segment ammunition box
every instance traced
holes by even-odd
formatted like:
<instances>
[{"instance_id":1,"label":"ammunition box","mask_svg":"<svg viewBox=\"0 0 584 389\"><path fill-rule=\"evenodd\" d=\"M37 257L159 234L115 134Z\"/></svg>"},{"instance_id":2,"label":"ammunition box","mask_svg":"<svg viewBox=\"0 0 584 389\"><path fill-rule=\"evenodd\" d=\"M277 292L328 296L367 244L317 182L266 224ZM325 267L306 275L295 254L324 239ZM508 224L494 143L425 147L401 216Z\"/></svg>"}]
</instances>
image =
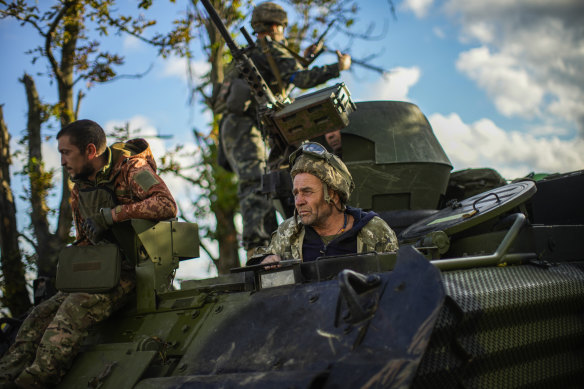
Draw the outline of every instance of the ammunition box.
<instances>
[{"instance_id":1,"label":"ammunition box","mask_svg":"<svg viewBox=\"0 0 584 389\"><path fill-rule=\"evenodd\" d=\"M304 95L299 97L291 104L274 114L273 118L282 136L287 142L291 144L318 136L344 128L349 124L349 115L357 108L350 98L350 94L344 83L340 83L331 87L325 88L316 92Z\"/></svg>"}]
</instances>

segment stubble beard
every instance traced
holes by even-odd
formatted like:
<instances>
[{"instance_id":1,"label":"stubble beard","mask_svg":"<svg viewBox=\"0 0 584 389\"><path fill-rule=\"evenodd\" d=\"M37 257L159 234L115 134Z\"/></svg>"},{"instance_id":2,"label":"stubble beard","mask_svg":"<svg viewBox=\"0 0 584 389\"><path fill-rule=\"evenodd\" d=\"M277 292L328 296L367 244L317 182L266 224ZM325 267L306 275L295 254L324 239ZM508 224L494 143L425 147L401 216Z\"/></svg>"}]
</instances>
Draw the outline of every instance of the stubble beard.
<instances>
[{"instance_id":1,"label":"stubble beard","mask_svg":"<svg viewBox=\"0 0 584 389\"><path fill-rule=\"evenodd\" d=\"M87 163L83 167L80 172L76 174L72 174L70 173L71 178L78 180L87 180L95 171L95 170L91 164Z\"/></svg>"},{"instance_id":2,"label":"stubble beard","mask_svg":"<svg viewBox=\"0 0 584 389\"><path fill-rule=\"evenodd\" d=\"M322 211L317 214L313 208L309 209L310 213L304 217L300 215L301 221L304 226L309 226L313 227L316 226L318 227L326 223L326 221L332 214L332 210L330 208L328 203L324 202L321 207L318 208ZM325 211L328 210L328 212Z\"/></svg>"}]
</instances>

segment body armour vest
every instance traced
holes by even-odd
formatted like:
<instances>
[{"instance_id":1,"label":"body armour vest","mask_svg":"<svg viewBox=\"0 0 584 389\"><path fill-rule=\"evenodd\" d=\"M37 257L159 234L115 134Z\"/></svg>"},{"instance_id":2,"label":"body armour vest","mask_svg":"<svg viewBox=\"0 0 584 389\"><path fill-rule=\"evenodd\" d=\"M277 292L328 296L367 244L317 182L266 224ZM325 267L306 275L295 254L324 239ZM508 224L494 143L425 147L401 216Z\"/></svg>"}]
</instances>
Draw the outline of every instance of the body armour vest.
<instances>
[{"instance_id":1,"label":"body armour vest","mask_svg":"<svg viewBox=\"0 0 584 389\"><path fill-rule=\"evenodd\" d=\"M102 208L115 208L119 203L115 191L115 183L117 178L121 171L118 167L117 171L113 171L115 166L120 158L124 158L123 164L127 162L127 157L137 154L141 151L133 145L120 142L113 145L106 150L108 154L108 163L102 170L97 173L95 183L88 180L73 180L79 189L79 211L81 216L84 220L96 214ZM115 242L112 235L109 231L104 238L111 242Z\"/></svg>"}]
</instances>

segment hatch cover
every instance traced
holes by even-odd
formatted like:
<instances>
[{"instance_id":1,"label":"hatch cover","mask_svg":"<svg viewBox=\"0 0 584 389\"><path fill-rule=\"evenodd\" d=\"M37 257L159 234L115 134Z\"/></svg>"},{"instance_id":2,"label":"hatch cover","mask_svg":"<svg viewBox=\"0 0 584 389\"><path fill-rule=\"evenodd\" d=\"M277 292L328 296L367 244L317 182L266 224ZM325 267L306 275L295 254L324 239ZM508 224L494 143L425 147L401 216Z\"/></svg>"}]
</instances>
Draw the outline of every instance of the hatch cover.
<instances>
[{"instance_id":1,"label":"hatch cover","mask_svg":"<svg viewBox=\"0 0 584 389\"><path fill-rule=\"evenodd\" d=\"M449 236L477 225L514 208L533 196L537 190L534 181L521 181L490 190L456 203L443 209L429 217L418 222L405 229L400 235L400 240L409 241L415 240L431 232L440 230L445 232Z\"/></svg>"}]
</instances>

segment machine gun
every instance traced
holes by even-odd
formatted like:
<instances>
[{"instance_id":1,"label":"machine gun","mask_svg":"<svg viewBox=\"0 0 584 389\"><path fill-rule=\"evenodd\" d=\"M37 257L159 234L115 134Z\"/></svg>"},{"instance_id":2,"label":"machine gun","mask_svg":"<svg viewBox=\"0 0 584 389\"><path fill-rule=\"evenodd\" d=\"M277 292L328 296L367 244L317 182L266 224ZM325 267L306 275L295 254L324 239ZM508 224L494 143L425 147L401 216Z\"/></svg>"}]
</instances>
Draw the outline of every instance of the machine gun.
<instances>
[{"instance_id":1,"label":"machine gun","mask_svg":"<svg viewBox=\"0 0 584 389\"><path fill-rule=\"evenodd\" d=\"M276 97L253 62L233 40L224 24L209 0L201 0L211 19L224 39L232 55L241 78L247 82L258 105L259 121L265 135L269 137L271 150L268 164L271 170L276 170L286 164L288 155L301 141L341 129L347 126L349 122L349 114L357 108L350 98L350 93L343 83L308 94L299 97L293 102ZM252 42L246 30L242 28L243 33L247 40Z\"/></svg>"}]
</instances>

